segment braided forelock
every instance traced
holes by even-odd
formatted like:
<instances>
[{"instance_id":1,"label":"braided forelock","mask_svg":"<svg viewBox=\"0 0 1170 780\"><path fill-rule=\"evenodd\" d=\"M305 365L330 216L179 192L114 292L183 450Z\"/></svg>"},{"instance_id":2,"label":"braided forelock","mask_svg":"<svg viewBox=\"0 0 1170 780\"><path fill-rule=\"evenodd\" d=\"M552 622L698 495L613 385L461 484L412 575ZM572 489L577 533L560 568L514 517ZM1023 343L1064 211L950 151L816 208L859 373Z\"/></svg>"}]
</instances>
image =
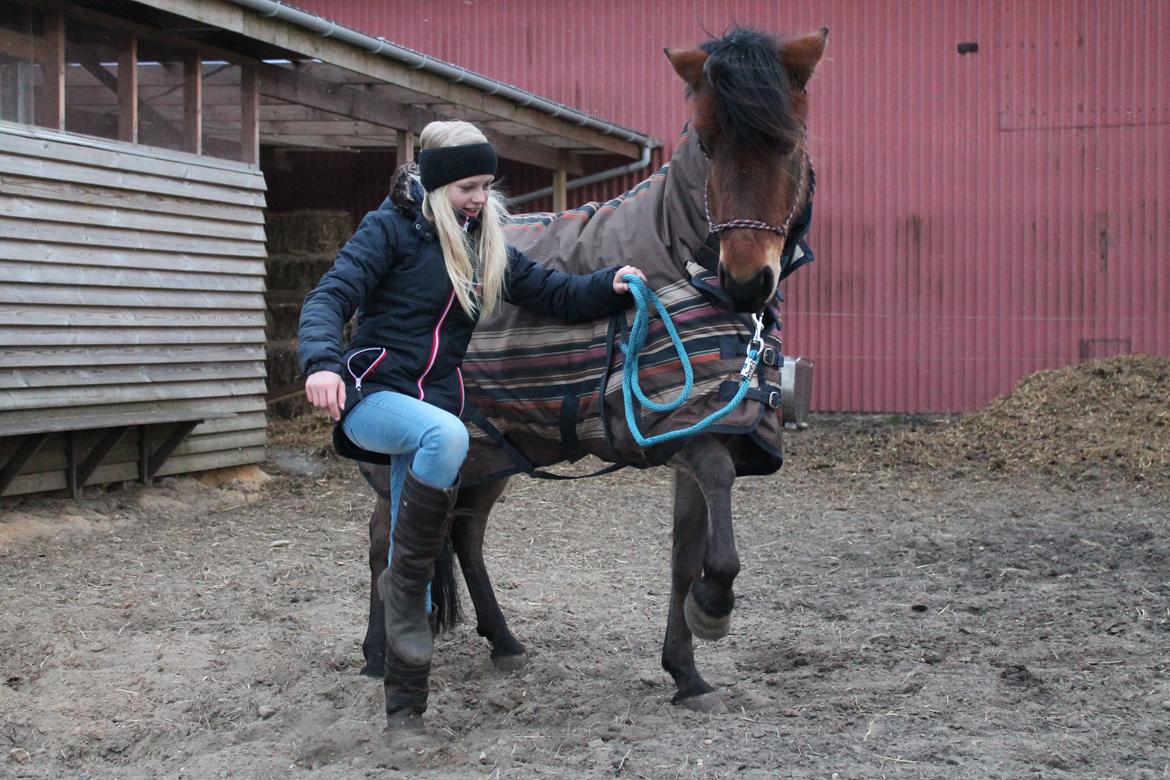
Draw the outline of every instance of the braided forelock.
<instances>
[{"instance_id":1,"label":"braided forelock","mask_svg":"<svg viewBox=\"0 0 1170 780\"><path fill-rule=\"evenodd\" d=\"M705 66L706 76L716 96L716 110L723 133L736 144L745 145L761 151L776 150L787 153L795 147L802 133L802 126L793 111L791 103L792 84L777 56L780 44L776 37L751 28L735 27L719 39L709 41L699 46L710 55Z\"/></svg>"}]
</instances>

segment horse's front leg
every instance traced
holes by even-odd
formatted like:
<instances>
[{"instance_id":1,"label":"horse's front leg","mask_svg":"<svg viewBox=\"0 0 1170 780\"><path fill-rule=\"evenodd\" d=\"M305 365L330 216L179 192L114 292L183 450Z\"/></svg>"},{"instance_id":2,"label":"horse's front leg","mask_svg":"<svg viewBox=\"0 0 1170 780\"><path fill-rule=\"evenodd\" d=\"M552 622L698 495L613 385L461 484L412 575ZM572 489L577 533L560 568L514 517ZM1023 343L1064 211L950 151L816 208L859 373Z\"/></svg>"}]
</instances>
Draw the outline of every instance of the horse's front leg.
<instances>
[{"instance_id":1,"label":"horse's front leg","mask_svg":"<svg viewBox=\"0 0 1170 780\"><path fill-rule=\"evenodd\" d=\"M700 675L695 665L692 636L716 640L728 634L734 598L732 586L740 567L732 529L730 494L735 475L734 463L728 450L716 440L705 436L688 443L670 463L675 469L674 534L672 557L672 591L662 658L663 667L675 680L677 692L672 701L696 710L708 712L725 712L727 707Z\"/></svg>"},{"instance_id":2,"label":"horse's front leg","mask_svg":"<svg viewBox=\"0 0 1170 780\"><path fill-rule=\"evenodd\" d=\"M502 671L513 671L522 667L526 662L525 648L511 633L496 599L483 557L483 545L488 517L494 504L506 487L507 479L468 488L461 492L456 507L451 539L463 572L476 614L476 631L491 644L491 658L494 665Z\"/></svg>"},{"instance_id":3,"label":"horse's front leg","mask_svg":"<svg viewBox=\"0 0 1170 780\"><path fill-rule=\"evenodd\" d=\"M740 570L740 561L735 547L734 532L731 510L731 490L735 477L734 461L728 450L715 440L708 440L709 445L699 446L689 454L693 457L692 472L702 492L707 510L706 539L702 575L693 581L684 604L684 613L687 624L693 634L701 639L715 641L729 634L731 614L734 606L733 582Z\"/></svg>"},{"instance_id":4,"label":"horse's front leg","mask_svg":"<svg viewBox=\"0 0 1170 780\"><path fill-rule=\"evenodd\" d=\"M360 674L381 679L384 675L386 641L383 602L378 593L377 582L379 577L388 565L391 512L391 503L389 499L379 495L369 523L369 566L371 575L370 586L369 616L366 634L362 644L362 649L365 662Z\"/></svg>"}]
</instances>

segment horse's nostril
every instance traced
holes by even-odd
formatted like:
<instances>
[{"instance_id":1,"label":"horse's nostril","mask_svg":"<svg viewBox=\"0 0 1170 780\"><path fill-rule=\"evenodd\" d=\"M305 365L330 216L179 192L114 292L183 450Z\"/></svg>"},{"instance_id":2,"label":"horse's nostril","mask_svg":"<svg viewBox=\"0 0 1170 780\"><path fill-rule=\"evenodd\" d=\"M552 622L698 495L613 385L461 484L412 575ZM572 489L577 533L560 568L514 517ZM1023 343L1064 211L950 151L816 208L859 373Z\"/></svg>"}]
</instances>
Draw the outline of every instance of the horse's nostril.
<instances>
[{"instance_id":1,"label":"horse's nostril","mask_svg":"<svg viewBox=\"0 0 1170 780\"><path fill-rule=\"evenodd\" d=\"M758 276L761 286L761 298L766 301L771 296L774 286L774 279L771 267L766 267L760 270Z\"/></svg>"}]
</instances>

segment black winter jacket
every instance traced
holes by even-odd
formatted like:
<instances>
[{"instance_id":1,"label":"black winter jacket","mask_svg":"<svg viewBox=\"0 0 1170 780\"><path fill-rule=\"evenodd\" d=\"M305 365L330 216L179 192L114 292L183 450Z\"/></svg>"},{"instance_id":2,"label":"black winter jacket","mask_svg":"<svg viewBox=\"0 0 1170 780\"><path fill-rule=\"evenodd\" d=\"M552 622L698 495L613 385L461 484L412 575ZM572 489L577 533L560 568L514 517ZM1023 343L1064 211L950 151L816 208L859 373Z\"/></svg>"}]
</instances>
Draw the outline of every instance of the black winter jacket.
<instances>
[{"instance_id":1,"label":"black winter jacket","mask_svg":"<svg viewBox=\"0 0 1170 780\"><path fill-rule=\"evenodd\" d=\"M421 215L422 190L416 181L408 185L408 198L388 198L377 211L370 212L340 252L334 264L305 299L299 322L298 365L305 376L324 369L339 373L347 384L346 410L351 409L366 394L379 390L392 390L412 396L459 415L465 402L461 366L475 323L459 305L447 274L435 226ZM541 266L510 246L504 297L509 302L577 322L606 317L630 304L632 297L612 291L617 265L581 277ZM342 328L356 311L359 321L353 338L344 351L341 347Z\"/></svg>"}]
</instances>

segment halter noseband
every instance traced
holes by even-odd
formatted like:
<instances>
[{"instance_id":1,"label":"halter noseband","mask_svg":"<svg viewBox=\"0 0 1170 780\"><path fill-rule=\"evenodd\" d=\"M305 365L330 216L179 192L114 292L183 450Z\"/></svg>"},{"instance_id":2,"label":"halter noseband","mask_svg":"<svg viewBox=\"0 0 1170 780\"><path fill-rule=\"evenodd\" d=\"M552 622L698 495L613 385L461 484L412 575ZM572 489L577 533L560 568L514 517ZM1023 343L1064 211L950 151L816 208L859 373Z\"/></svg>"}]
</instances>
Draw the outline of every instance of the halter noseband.
<instances>
[{"instance_id":1,"label":"halter noseband","mask_svg":"<svg viewBox=\"0 0 1170 780\"><path fill-rule=\"evenodd\" d=\"M775 233L782 237L787 237L790 226L805 198L808 184L808 172L811 166L807 151L802 147L802 155L799 181L795 197L789 213L782 224L776 225L753 219L733 219L717 224L713 222L709 209L708 196L708 188L706 180L704 187L704 209L710 232L718 236L721 232L731 229L746 229L761 230ZM704 155L710 157L704 145L700 139L700 148Z\"/></svg>"}]
</instances>

